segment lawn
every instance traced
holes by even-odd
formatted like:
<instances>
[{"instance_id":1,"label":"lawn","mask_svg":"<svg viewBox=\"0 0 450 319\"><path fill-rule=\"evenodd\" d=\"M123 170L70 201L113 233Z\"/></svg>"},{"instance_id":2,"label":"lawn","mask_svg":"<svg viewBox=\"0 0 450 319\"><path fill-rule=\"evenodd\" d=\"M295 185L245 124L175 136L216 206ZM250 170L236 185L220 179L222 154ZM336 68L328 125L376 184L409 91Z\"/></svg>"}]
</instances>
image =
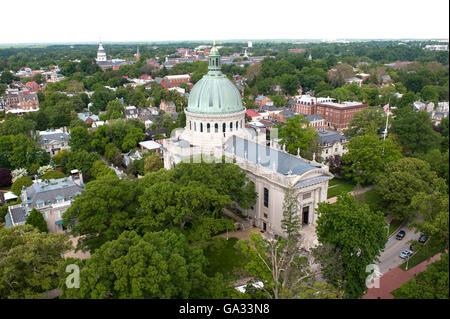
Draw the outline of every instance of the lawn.
<instances>
[{"instance_id":1,"label":"lawn","mask_svg":"<svg viewBox=\"0 0 450 319\"><path fill-rule=\"evenodd\" d=\"M205 255L208 261L208 265L205 270L205 273L209 276L213 276L217 273L221 273L226 278L236 277L238 274L243 272L243 267L245 266L246 262L245 256L236 248L237 238L231 238L227 239L220 237L214 239L205 250Z\"/></svg>"},{"instance_id":2,"label":"lawn","mask_svg":"<svg viewBox=\"0 0 450 319\"><path fill-rule=\"evenodd\" d=\"M346 193L350 192L356 187L354 184L346 183L345 184L341 184L341 185L330 188L328 188L328 193L327 198L330 198L335 197L341 194L342 193Z\"/></svg>"},{"instance_id":3,"label":"lawn","mask_svg":"<svg viewBox=\"0 0 450 319\"><path fill-rule=\"evenodd\" d=\"M424 245L424 246L415 253L409 260L408 265L408 269L410 269L415 266L439 253L444 251L444 250L441 246L437 244L435 239L434 241L433 237L431 237ZM406 262L399 267L403 270L406 270ZM416 247L422 244L415 244Z\"/></svg>"}]
</instances>

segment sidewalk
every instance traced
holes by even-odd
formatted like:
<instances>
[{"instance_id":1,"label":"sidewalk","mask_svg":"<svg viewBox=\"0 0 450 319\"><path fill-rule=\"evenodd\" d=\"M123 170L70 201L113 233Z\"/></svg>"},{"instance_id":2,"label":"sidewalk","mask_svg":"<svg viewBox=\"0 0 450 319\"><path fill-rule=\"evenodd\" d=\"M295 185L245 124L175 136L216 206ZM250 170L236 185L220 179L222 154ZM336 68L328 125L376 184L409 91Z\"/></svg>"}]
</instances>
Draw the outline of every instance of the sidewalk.
<instances>
[{"instance_id":1,"label":"sidewalk","mask_svg":"<svg viewBox=\"0 0 450 319\"><path fill-rule=\"evenodd\" d=\"M379 283L379 288L372 288L368 289L367 293L361 299L392 299L394 298L391 292L398 288L405 282L413 278L417 274L426 270L428 264L440 259L440 253L430 259L423 262L407 271L404 271L398 267L391 270L382 276L381 277Z\"/></svg>"}]
</instances>

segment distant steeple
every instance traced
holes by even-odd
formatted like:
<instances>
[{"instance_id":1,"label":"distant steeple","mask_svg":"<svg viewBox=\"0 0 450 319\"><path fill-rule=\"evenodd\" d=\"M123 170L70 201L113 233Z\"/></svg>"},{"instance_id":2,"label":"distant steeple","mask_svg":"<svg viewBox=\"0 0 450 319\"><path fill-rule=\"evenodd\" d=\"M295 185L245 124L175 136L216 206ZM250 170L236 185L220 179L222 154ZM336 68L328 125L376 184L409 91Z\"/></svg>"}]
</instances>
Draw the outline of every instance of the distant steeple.
<instances>
[{"instance_id":1,"label":"distant steeple","mask_svg":"<svg viewBox=\"0 0 450 319\"><path fill-rule=\"evenodd\" d=\"M312 56L310 52L308 59L311 60L312 60Z\"/></svg>"},{"instance_id":2,"label":"distant steeple","mask_svg":"<svg viewBox=\"0 0 450 319\"><path fill-rule=\"evenodd\" d=\"M137 50L135 56L136 56L136 60L139 61L140 57L139 45L138 47L137 45Z\"/></svg>"}]
</instances>

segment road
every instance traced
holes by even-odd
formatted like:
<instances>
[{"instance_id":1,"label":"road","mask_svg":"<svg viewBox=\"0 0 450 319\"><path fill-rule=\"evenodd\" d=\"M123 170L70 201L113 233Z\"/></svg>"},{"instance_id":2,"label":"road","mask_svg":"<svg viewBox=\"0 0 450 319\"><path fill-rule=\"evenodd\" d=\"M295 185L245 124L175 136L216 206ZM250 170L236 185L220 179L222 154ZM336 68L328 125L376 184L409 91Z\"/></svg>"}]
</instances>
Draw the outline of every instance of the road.
<instances>
[{"instance_id":1,"label":"road","mask_svg":"<svg viewBox=\"0 0 450 319\"><path fill-rule=\"evenodd\" d=\"M405 249L409 249L410 245L409 240L417 240L420 236L419 232L415 233L415 228L408 229L406 220L399 229L391 236L386 244L385 249L381 254L378 265L380 270L381 274L384 274L390 270L402 264L405 261L399 257L400 253ZM404 230L406 234L402 240L397 240L395 237L400 230Z\"/></svg>"}]
</instances>

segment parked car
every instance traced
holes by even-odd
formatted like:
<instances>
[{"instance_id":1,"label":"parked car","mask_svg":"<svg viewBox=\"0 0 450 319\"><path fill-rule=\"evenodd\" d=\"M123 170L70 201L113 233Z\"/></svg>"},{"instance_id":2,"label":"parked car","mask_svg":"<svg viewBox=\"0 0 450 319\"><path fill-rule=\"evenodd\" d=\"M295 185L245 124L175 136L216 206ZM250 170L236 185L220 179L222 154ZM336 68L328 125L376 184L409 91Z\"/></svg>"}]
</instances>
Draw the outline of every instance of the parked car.
<instances>
[{"instance_id":1,"label":"parked car","mask_svg":"<svg viewBox=\"0 0 450 319\"><path fill-rule=\"evenodd\" d=\"M405 259L410 257L413 253L411 250L405 250L400 253L400 258Z\"/></svg>"},{"instance_id":2,"label":"parked car","mask_svg":"<svg viewBox=\"0 0 450 319\"><path fill-rule=\"evenodd\" d=\"M397 241L398 240L402 240L404 237L406 233L404 232L406 231L401 230L401 232L400 230L396 236Z\"/></svg>"},{"instance_id":3,"label":"parked car","mask_svg":"<svg viewBox=\"0 0 450 319\"><path fill-rule=\"evenodd\" d=\"M418 238L419 243L425 243L426 242L428 238L424 235L422 234L419 239Z\"/></svg>"}]
</instances>

